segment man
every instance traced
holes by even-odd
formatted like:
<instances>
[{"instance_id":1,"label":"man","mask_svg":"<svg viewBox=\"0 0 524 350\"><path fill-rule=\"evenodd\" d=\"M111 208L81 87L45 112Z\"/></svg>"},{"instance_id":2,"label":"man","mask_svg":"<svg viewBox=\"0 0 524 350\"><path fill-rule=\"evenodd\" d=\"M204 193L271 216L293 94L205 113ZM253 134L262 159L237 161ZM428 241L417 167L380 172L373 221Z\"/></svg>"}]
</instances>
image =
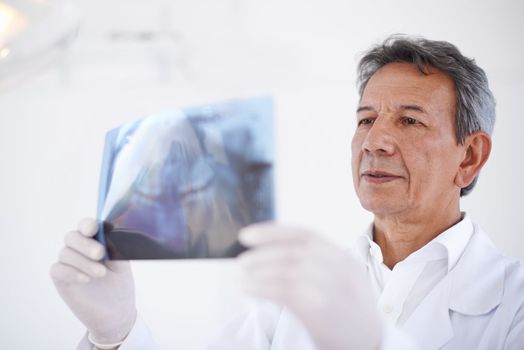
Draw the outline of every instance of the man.
<instances>
[{"instance_id":1,"label":"man","mask_svg":"<svg viewBox=\"0 0 524 350\"><path fill-rule=\"evenodd\" d=\"M212 349L409 349L519 349L524 343L524 265L520 262L501 255L478 226L460 208L460 197L471 191L491 151L491 134L495 120L494 103L484 72L449 43L404 37L392 37L365 54L359 65L360 100L357 112L357 125L352 144L352 162L354 186L363 207L374 213L374 220L367 233L359 239L352 256L311 233L271 223L250 226L241 233L241 241L252 249L240 256L245 275L245 289L248 294L269 300L226 328L223 336ZM98 342L99 348L144 349L154 346L142 321L136 317L132 279L128 264L101 264L103 248L90 238L97 232L94 220L83 220L78 230L69 233L58 263L52 267L51 274L60 294L87 328L88 336L79 347L87 349Z\"/></svg>"}]
</instances>

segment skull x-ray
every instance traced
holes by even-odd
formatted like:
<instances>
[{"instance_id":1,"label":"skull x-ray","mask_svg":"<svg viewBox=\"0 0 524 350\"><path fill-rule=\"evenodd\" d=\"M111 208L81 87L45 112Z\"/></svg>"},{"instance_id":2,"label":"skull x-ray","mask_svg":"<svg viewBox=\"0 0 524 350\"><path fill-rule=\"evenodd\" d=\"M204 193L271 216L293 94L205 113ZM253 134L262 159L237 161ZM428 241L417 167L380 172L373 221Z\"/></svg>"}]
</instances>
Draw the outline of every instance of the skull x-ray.
<instances>
[{"instance_id":1,"label":"skull x-ray","mask_svg":"<svg viewBox=\"0 0 524 350\"><path fill-rule=\"evenodd\" d=\"M271 98L254 98L179 110L152 116L126 124L107 133L101 173L98 209L100 228L97 238L105 245L108 259L170 259L234 257L244 249L237 241L238 230L252 223L274 219L272 103Z\"/></svg>"}]
</instances>

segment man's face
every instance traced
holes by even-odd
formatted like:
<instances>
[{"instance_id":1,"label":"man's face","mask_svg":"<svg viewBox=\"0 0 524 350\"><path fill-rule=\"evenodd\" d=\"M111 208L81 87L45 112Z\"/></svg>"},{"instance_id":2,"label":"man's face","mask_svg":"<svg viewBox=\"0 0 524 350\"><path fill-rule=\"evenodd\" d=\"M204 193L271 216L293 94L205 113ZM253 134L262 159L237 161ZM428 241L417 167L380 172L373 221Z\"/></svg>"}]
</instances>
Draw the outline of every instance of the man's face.
<instances>
[{"instance_id":1,"label":"man's face","mask_svg":"<svg viewBox=\"0 0 524 350\"><path fill-rule=\"evenodd\" d=\"M357 112L357 126L352 143L352 163L354 186L363 207L377 215L384 215L402 213L429 213L447 208L458 200L460 188L454 184L454 180L464 155L463 146L457 144L455 133L455 116L456 101L454 83L447 75L435 69L430 69L430 75L423 75L414 65L406 63L392 63L383 67L372 76L363 93Z\"/></svg>"}]
</instances>

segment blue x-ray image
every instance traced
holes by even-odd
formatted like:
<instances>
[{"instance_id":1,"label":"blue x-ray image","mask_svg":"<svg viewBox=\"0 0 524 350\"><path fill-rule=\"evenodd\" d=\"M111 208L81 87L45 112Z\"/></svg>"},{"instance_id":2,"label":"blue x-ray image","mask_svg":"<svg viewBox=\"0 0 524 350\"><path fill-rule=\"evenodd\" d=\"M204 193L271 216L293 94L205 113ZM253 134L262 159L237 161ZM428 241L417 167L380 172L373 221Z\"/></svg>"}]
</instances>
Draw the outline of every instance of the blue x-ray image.
<instances>
[{"instance_id":1,"label":"blue x-ray image","mask_svg":"<svg viewBox=\"0 0 524 350\"><path fill-rule=\"evenodd\" d=\"M169 259L234 257L244 249L238 242L237 237L239 229L252 223L274 219L272 100L264 97L182 109L145 118L107 132L100 181L98 216L100 224L98 239L105 245L108 259Z\"/></svg>"}]
</instances>

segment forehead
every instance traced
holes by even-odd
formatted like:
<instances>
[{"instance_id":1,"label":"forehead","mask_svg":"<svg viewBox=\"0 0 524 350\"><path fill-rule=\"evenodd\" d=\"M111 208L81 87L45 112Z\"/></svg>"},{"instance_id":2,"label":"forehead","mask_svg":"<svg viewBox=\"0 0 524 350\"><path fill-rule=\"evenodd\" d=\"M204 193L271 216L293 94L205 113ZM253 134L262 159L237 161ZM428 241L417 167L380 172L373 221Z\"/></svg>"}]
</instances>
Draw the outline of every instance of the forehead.
<instances>
[{"instance_id":1,"label":"forehead","mask_svg":"<svg viewBox=\"0 0 524 350\"><path fill-rule=\"evenodd\" d=\"M411 103L423 104L427 107L439 107L454 108L455 104L455 89L453 80L446 74L430 66L428 74L422 74L414 64L406 63L390 63L381 68L371 76L363 92L360 104L391 102L400 104Z\"/></svg>"}]
</instances>

